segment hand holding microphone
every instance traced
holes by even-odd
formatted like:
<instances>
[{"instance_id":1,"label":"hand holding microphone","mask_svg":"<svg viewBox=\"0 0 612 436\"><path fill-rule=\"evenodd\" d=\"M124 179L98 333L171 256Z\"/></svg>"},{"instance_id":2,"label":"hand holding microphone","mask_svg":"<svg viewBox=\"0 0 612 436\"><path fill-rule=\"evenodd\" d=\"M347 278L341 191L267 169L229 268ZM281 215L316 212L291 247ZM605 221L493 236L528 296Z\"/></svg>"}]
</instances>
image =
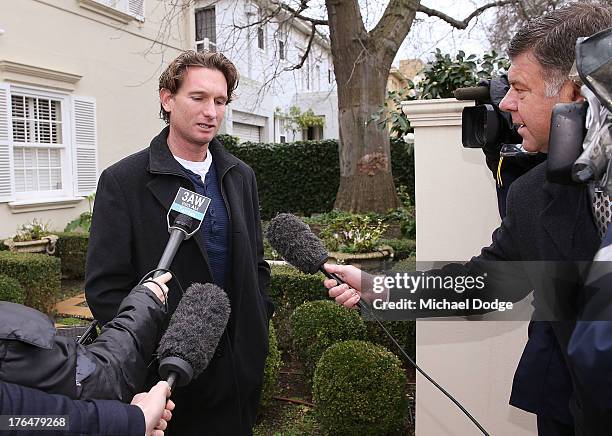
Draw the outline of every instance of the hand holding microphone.
<instances>
[{"instance_id":1,"label":"hand holding microphone","mask_svg":"<svg viewBox=\"0 0 612 436\"><path fill-rule=\"evenodd\" d=\"M135 395L130 404L138 406L142 410L145 420L146 436L162 436L164 431L167 427L168 423L172 417L172 411L175 406L173 402L168 399L171 392L168 383L164 381L160 381L147 392Z\"/></svg>"},{"instance_id":2,"label":"hand holding microphone","mask_svg":"<svg viewBox=\"0 0 612 436\"><path fill-rule=\"evenodd\" d=\"M338 303L348 308L354 308L360 300L361 296L361 276L364 272L352 265L348 265L324 264L324 265L325 270L341 279L345 283L339 283L334 279L328 279L324 280L324 285L328 290L328 295Z\"/></svg>"},{"instance_id":3,"label":"hand holding microphone","mask_svg":"<svg viewBox=\"0 0 612 436\"><path fill-rule=\"evenodd\" d=\"M169 290L166 284L172 277L171 272L167 272L155 278L143 282L143 285L153 292L160 301L161 303L165 303L166 297Z\"/></svg>"}]
</instances>

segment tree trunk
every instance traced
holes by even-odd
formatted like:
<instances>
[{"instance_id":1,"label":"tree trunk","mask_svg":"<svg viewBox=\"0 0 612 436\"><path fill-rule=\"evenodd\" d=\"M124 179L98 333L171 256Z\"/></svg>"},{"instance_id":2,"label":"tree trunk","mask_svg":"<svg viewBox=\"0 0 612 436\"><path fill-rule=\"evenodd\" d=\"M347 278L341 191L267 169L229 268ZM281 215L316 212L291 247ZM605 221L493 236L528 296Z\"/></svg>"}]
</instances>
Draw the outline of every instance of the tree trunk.
<instances>
[{"instance_id":1,"label":"tree trunk","mask_svg":"<svg viewBox=\"0 0 612 436\"><path fill-rule=\"evenodd\" d=\"M395 189L391 172L390 148L389 133L386 127L382 130L377 123L370 120L372 114L378 110L385 100L387 79L392 59L385 51L375 45L375 40L365 31L357 0L326 0L330 29L331 47L338 92L339 127L340 184L334 207L353 212L383 212L400 205Z\"/></svg>"}]
</instances>

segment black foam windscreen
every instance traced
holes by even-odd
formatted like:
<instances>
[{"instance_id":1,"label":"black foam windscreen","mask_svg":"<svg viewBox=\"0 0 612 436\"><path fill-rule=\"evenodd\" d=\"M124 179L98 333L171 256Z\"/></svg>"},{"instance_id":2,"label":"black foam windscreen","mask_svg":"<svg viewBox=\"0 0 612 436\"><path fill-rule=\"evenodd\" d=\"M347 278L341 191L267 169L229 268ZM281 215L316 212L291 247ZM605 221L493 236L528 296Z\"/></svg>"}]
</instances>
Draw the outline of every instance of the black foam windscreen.
<instances>
[{"instance_id":1,"label":"black foam windscreen","mask_svg":"<svg viewBox=\"0 0 612 436\"><path fill-rule=\"evenodd\" d=\"M308 274L315 274L323 263L327 260L328 254L324 244L311 230L308 225L292 214L283 213L278 215L270 221L267 231L267 237L272 247L289 263L301 271Z\"/></svg>"},{"instance_id":2,"label":"black foam windscreen","mask_svg":"<svg viewBox=\"0 0 612 436\"><path fill-rule=\"evenodd\" d=\"M208 365L213 356L228 321L230 313L230 302L225 292L217 286L209 283L205 284L194 283L187 289L171 319L169 325L158 346L157 353L160 360L169 357L179 357L191 365L194 378L198 377Z\"/></svg>"}]
</instances>

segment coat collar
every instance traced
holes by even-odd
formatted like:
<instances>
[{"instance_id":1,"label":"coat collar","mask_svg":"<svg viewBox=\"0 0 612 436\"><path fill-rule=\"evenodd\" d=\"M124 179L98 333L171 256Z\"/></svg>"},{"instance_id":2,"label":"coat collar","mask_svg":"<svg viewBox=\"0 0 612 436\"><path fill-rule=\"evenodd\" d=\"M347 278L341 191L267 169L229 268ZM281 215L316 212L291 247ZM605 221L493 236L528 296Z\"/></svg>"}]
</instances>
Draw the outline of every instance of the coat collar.
<instances>
[{"instance_id":1,"label":"coat collar","mask_svg":"<svg viewBox=\"0 0 612 436\"><path fill-rule=\"evenodd\" d=\"M569 260L592 260L600 241L591 213L587 185L562 185L545 181L543 187L544 191L548 193L550 200L541 215L542 225L562 255Z\"/></svg>"},{"instance_id":2,"label":"coat collar","mask_svg":"<svg viewBox=\"0 0 612 436\"><path fill-rule=\"evenodd\" d=\"M150 142L149 155L149 172L156 174L171 174L185 178L186 176L181 166L174 158L169 149L167 142L169 131L169 126L167 126ZM235 157L228 152L216 137L209 143L209 148L213 155L213 162L218 173L221 177L232 167L241 162Z\"/></svg>"}]
</instances>

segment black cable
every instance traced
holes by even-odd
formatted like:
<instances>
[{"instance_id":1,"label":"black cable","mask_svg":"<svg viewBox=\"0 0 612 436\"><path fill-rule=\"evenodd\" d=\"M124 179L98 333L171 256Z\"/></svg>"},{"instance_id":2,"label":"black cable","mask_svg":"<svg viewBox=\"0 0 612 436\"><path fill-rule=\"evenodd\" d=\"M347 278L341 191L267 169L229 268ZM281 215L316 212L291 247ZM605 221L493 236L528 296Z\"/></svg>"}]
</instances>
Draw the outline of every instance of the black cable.
<instances>
[{"instance_id":1,"label":"black cable","mask_svg":"<svg viewBox=\"0 0 612 436\"><path fill-rule=\"evenodd\" d=\"M436 381L417 365L417 364L407 353L403 348L388 331L379 319L374 314L366 304L361 304L360 307L368 311L368 316L371 316L378 324L397 347L400 351L407 359L411 365L455 404L478 428L485 436L489 436L489 434L475 418L447 391L440 385Z\"/></svg>"},{"instance_id":2,"label":"black cable","mask_svg":"<svg viewBox=\"0 0 612 436\"><path fill-rule=\"evenodd\" d=\"M380 320L368 306L365 302L360 300L356 303L361 309L367 311L368 316L370 316L374 319L400 351L406 358L412 367L416 369L420 373L458 407L474 424L485 436L490 436L488 432L483 427L456 399L421 368L417 364L408 354L385 327ZM335 280L338 285L346 283L340 279L337 275L327 272L323 266L320 270L329 278Z\"/></svg>"}]
</instances>

